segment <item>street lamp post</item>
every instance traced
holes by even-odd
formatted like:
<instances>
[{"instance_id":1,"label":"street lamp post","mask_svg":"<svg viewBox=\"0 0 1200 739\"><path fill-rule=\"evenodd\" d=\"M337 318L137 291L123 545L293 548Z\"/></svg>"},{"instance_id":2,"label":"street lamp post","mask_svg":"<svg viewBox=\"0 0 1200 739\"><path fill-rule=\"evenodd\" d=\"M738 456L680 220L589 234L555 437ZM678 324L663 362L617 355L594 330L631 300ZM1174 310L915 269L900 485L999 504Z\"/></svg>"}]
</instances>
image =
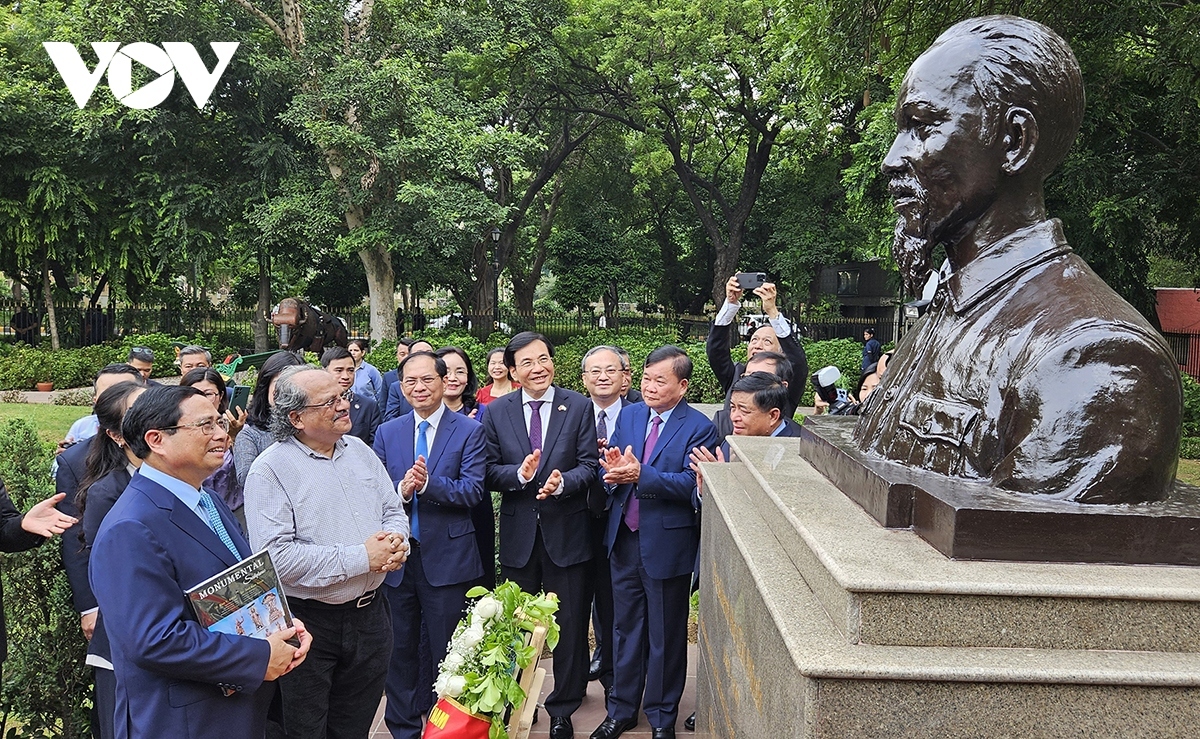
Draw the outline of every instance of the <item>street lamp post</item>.
<instances>
[{"instance_id":1,"label":"street lamp post","mask_svg":"<svg viewBox=\"0 0 1200 739\"><path fill-rule=\"evenodd\" d=\"M493 245L493 251L492 262L494 283L493 288L493 331L500 331L499 285L500 259L499 250L499 243L501 236L501 232L498 226L494 226L490 234Z\"/></svg>"}]
</instances>

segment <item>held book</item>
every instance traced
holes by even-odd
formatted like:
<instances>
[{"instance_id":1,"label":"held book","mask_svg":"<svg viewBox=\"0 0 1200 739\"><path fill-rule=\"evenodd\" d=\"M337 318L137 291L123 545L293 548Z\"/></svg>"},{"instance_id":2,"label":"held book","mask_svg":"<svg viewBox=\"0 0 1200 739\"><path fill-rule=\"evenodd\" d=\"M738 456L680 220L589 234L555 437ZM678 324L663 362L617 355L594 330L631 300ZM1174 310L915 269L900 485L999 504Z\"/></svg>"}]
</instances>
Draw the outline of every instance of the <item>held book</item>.
<instances>
[{"instance_id":1,"label":"held book","mask_svg":"<svg viewBox=\"0 0 1200 739\"><path fill-rule=\"evenodd\" d=\"M263 550L185 591L200 624L209 630L215 632L261 638L292 626L292 618L287 600L268 551ZM299 648L299 639L293 638L287 642Z\"/></svg>"}]
</instances>

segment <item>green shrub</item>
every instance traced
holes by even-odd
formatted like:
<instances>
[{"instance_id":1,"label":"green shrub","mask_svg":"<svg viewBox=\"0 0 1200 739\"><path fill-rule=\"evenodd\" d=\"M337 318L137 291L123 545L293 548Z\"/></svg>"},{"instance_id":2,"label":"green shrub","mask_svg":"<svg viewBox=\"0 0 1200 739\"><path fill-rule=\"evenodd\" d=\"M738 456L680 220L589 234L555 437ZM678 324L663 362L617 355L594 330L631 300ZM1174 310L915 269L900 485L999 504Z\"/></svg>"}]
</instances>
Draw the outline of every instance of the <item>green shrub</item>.
<instances>
[{"instance_id":1,"label":"green shrub","mask_svg":"<svg viewBox=\"0 0 1200 739\"><path fill-rule=\"evenodd\" d=\"M59 389L89 386L97 371L109 363L124 363L132 346L147 346L155 351L155 359L152 376L171 376L179 373L175 361L175 345L198 344L210 348L216 363L222 361L227 354L235 353L236 349L207 336L173 337L163 334L138 334L125 337L120 343L96 345L75 349L50 350L44 345L38 349L19 344L6 349L0 362L0 390L30 390L36 382L51 381Z\"/></svg>"},{"instance_id":2,"label":"green shrub","mask_svg":"<svg viewBox=\"0 0 1200 739\"><path fill-rule=\"evenodd\" d=\"M570 389L585 393L580 369L583 356L594 346L607 344L620 346L630 354L634 388L639 387L641 370L647 356L652 350L667 344L674 344L685 350L693 360L694 368L687 399L691 403L722 403L724 395L707 359L703 341L680 341L673 329L624 329L620 331L605 329L593 329L583 335L575 336L555 346L556 383ZM837 365L843 374L842 386L851 390L858 379L861 363L861 343L847 339L816 342L804 341L810 372L831 364ZM430 341L435 348L450 345L462 347L471 359L482 385L488 382L486 375L486 354L492 347L503 347L510 337L497 332L483 342L462 329L422 332L418 337ZM382 372L395 368L395 341L382 341L367 354L367 360ZM747 346L743 343L734 347L731 354L734 362L745 362ZM813 392L806 376L803 405L812 406Z\"/></svg>"},{"instance_id":3,"label":"green shrub","mask_svg":"<svg viewBox=\"0 0 1200 739\"><path fill-rule=\"evenodd\" d=\"M91 669L84 664L86 645L71 600L70 588L63 570L60 543L53 539L32 550L5 556L2 574L9 654L3 670L2 702L6 716L21 725L21 736L80 738L90 736L88 710L84 703L90 697ZM16 507L23 511L55 493L49 470L52 455L51 446L40 441L32 424L15 418L0 426L0 474Z\"/></svg>"},{"instance_id":4,"label":"green shrub","mask_svg":"<svg viewBox=\"0 0 1200 739\"><path fill-rule=\"evenodd\" d=\"M1182 384L1184 405L1183 412L1183 437L1200 437L1200 383L1185 373L1182 377Z\"/></svg>"},{"instance_id":5,"label":"green shrub","mask_svg":"<svg viewBox=\"0 0 1200 739\"><path fill-rule=\"evenodd\" d=\"M1188 437L1186 436L1182 439L1180 451L1180 457L1184 459L1200 459L1200 437Z\"/></svg>"}]
</instances>

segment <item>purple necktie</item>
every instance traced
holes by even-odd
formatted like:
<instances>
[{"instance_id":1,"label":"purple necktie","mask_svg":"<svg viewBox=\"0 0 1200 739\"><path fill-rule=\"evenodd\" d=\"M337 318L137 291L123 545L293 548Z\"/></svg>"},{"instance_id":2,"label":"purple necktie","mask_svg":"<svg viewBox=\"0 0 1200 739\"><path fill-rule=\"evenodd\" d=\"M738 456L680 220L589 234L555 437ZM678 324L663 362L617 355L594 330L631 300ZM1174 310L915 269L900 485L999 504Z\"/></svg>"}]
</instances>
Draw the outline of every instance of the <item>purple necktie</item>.
<instances>
[{"instance_id":1,"label":"purple necktie","mask_svg":"<svg viewBox=\"0 0 1200 739\"><path fill-rule=\"evenodd\" d=\"M647 464L652 455L659 437L659 429L662 423L662 416L655 416L651 421L651 430L646 439L641 462ZM635 493L632 493L625 512L624 521L630 531L637 531L639 526L640 510L640 502Z\"/></svg>"},{"instance_id":2,"label":"purple necktie","mask_svg":"<svg viewBox=\"0 0 1200 739\"><path fill-rule=\"evenodd\" d=\"M597 438L606 440L607 442L608 434L606 420L606 410L601 410L599 414L596 430Z\"/></svg>"},{"instance_id":3,"label":"purple necktie","mask_svg":"<svg viewBox=\"0 0 1200 739\"><path fill-rule=\"evenodd\" d=\"M529 426L529 438L532 451L540 450L543 444L542 433L542 420L540 414L540 408L546 401L529 401L528 404L531 410L531 414Z\"/></svg>"}]
</instances>

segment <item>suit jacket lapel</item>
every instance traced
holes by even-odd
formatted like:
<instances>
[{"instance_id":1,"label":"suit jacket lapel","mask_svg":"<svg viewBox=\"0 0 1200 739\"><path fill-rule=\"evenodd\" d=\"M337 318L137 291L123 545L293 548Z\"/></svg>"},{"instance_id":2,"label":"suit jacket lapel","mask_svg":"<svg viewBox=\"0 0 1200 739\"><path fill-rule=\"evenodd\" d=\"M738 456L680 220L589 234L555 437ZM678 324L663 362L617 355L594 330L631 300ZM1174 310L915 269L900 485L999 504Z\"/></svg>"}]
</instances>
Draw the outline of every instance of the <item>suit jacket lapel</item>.
<instances>
[{"instance_id":1,"label":"suit jacket lapel","mask_svg":"<svg viewBox=\"0 0 1200 739\"><path fill-rule=\"evenodd\" d=\"M512 393L515 402L508 402L507 414L514 435L524 456L532 452L529 439L529 434L524 421L524 407L522 402L523 394L518 390Z\"/></svg>"},{"instance_id":2,"label":"suit jacket lapel","mask_svg":"<svg viewBox=\"0 0 1200 739\"><path fill-rule=\"evenodd\" d=\"M427 470L433 470L443 451L449 443L449 438L455 433L460 415L447 409L442 415L442 425L435 435L427 463Z\"/></svg>"},{"instance_id":3,"label":"suit jacket lapel","mask_svg":"<svg viewBox=\"0 0 1200 739\"><path fill-rule=\"evenodd\" d=\"M203 546L228 566L236 564L235 558L215 532L178 498L167 489L155 482L139 476L137 480L140 488L160 507L171 511L170 518L175 525ZM231 538L236 541L240 538L240 534L231 533ZM222 518L228 530L231 523ZM239 531L235 524L233 532Z\"/></svg>"},{"instance_id":4,"label":"suit jacket lapel","mask_svg":"<svg viewBox=\"0 0 1200 739\"><path fill-rule=\"evenodd\" d=\"M400 417L400 422L398 426L398 443L400 455L400 469L406 472L415 464L415 438L416 419L415 412L410 412Z\"/></svg>"},{"instance_id":5,"label":"suit jacket lapel","mask_svg":"<svg viewBox=\"0 0 1200 739\"><path fill-rule=\"evenodd\" d=\"M660 455L661 451L666 447L671 439L678 431L682 427L684 419L688 411L688 407L685 401L680 401L677 405L667 421L660 429L660 433L648 463L653 465Z\"/></svg>"},{"instance_id":6,"label":"suit jacket lapel","mask_svg":"<svg viewBox=\"0 0 1200 739\"><path fill-rule=\"evenodd\" d=\"M557 442L562 430L568 410L565 402L562 402L562 389L556 387L555 400L551 406L549 421L543 437L543 448L539 466L539 471L547 462Z\"/></svg>"}]
</instances>

